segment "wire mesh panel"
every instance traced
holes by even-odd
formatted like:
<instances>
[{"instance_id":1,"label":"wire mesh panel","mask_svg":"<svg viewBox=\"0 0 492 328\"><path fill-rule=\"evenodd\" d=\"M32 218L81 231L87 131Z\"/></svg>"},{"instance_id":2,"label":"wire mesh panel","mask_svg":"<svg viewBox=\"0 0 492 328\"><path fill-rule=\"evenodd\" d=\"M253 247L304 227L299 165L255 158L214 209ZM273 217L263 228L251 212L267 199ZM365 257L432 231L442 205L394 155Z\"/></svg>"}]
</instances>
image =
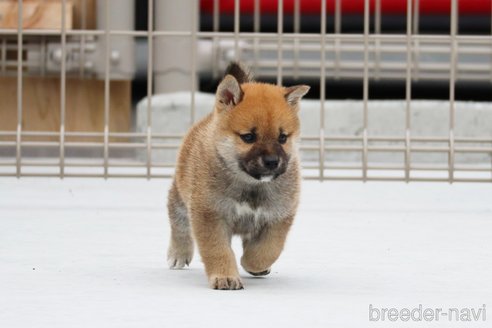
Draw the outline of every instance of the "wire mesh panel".
<instances>
[{"instance_id":1,"label":"wire mesh panel","mask_svg":"<svg viewBox=\"0 0 492 328\"><path fill-rule=\"evenodd\" d=\"M238 60L250 66L257 80L286 85L303 83L312 85L312 93L301 105L302 134L300 147L305 178L324 180L467 181L492 182L492 10L490 1L441 0L437 1L421 0L274 0L133 1L129 0L29 1L0 0L0 93L4 99L0 105L0 176L111 177L171 177L179 144L188 127L212 110L214 101L213 91L229 61ZM50 19L33 21L34 10ZM459 94L473 89L478 91L468 98Z\"/></svg>"}]
</instances>

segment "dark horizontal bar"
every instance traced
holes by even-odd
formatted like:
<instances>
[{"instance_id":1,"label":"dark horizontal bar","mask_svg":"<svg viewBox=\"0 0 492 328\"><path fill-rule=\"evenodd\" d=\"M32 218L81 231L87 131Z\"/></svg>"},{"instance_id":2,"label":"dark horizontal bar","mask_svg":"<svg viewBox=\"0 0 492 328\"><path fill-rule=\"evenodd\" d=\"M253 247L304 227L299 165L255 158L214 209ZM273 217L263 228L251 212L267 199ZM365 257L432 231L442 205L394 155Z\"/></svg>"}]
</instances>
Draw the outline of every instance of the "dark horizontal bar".
<instances>
[{"instance_id":1,"label":"dark horizontal bar","mask_svg":"<svg viewBox=\"0 0 492 328\"><path fill-rule=\"evenodd\" d=\"M460 15L458 22L458 34L478 34L485 35L490 34L490 28L491 24L490 13L480 15ZM430 33L435 34L444 34L449 35L450 31L450 15L419 15L419 33L426 34ZM406 27L406 15L394 15L381 14L381 31L384 33L405 33ZM342 15L341 22L341 28L343 33L363 33L363 15L349 14L351 15ZM320 15L302 15L300 21L300 31L304 33L319 33L321 26L321 22ZM277 32L277 15L271 15L267 14L260 17L260 32ZM253 32L253 26L254 16L250 14L241 14L240 19L240 32ZM234 15L221 14L220 17L220 31L226 31L230 32L234 31ZM200 31L213 31L213 16L209 14L202 14L200 18ZM289 33L293 31L294 25L293 15L284 15L283 22L283 31ZM334 17L333 13L329 13L327 17L327 33L334 33ZM370 16L370 33L374 33L374 16Z\"/></svg>"}]
</instances>

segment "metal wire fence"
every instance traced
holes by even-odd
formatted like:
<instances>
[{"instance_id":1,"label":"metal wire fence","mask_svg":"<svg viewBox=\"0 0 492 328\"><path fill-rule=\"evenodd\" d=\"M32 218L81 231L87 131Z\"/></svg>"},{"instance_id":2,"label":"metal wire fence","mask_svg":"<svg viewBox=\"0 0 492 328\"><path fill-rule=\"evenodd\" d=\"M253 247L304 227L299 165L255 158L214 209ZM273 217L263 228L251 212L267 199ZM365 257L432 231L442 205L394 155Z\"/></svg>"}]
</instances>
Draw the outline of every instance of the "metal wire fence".
<instances>
[{"instance_id":1,"label":"metal wire fence","mask_svg":"<svg viewBox=\"0 0 492 328\"><path fill-rule=\"evenodd\" d=\"M406 0L405 33L383 33L381 26L381 1L363 0L363 33L344 33L342 26L343 0L320 1L319 32L301 32L301 0L294 0L293 31L284 31L284 0L277 0L277 32L260 31L260 1L254 0L253 31L240 31L241 1L234 0L233 31L220 31L220 1L213 0L213 31L198 30L199 5L194 1L187 2L189 11L174 13L190 23L187 30L167 30L159 28L159 3L173 3L165 0L148 0L147 31L115 28L110 23L118 13L116 0L99 1L97 7L99 25L89 30L84 23L79 29L66 28L66 14L69 1L63 0L61 4L61 24L59 29L23 28L24 2L18 1L17 28L0 28L0 76L16 77L16 108L3 108L0 115L15 111L15 129L0 130L0 176L103 177L135 177L152 178L173 176L173 160L161 160L155 153L162 150L176 152L183 134L156 130L154 119L155 95L166 89L155 85L167 76L158 76L162 47L160 40L166 39L177 44L186 39L190 46L190 54L183 54L182 67L190 76L188 85L190 110L186 114L189 125L197 120L198 75L205 74L216 76L232 58L250 64L259 79L274 77L279 85L287 77L302 80L316 78L319 82L320 98L310 104L319 108L308 113L318 124L315 130L304 132L301 139L305 178L324 180L364 180L474 182L492 182L492 121L488 123L491 131L474 129L473 123L457 135L455 88L457 81L473 81L488 84L492 83L492 26L490 35L462 35L458 33L459 0L450 0L449 34L419 34L419 0ZM111 129L110 94L113 80L120 78L122 73L113 65L119 58L113 47L120 37L146 40L146 73L147 95L144 101L145 123L143 129L118 132ZM79 77L104 80L104 109L102 114L103 130L83 131L67 129L67 78ZM25 128L25 99L34 95L25 94L24 81L31 76L59 76L59 118L55 129L29 130ZM449 99L444 104L447 114L446 133L416 133L415 109L418 104L412 97L412 82L422 80L444 80L449 82ZM362 79L362 100L358 103L361 119L357 133L339 134L329 129L326 123L339 118L329 111L331 104L327 99L326 78ZM370 99L370 82L381 79L405 81L405 99L393 105L403 107L401 133L395 134L391 128L375 134L371 133L371 104L379 105ZM490 120L491 103L485 103L486 110L478 112L469 111L470 121ZM394 154L398 160L371 160L371 154ZM204 56L200 47L204 42L211 48L205 63L200 63ZM418 160L438 154L440 160L432 161ZM333 31L327 29L328 16L333 17ZM350 161L334 155L351 153ZM333 1L334 12L327 12ZM456 160L468 156L468 160ZM92 55L93 61L86 61Z\"/></svg>"}]
</instances>

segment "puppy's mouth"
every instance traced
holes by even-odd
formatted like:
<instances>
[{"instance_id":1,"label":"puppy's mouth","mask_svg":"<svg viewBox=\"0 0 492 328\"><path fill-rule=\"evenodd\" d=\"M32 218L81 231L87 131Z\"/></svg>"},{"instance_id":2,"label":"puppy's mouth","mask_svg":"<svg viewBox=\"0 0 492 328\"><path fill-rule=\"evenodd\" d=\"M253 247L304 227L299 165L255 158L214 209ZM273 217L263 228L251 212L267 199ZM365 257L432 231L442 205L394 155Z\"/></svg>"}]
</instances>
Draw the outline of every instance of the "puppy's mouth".
<instances>
[{"instance_id":1,"label":"puppy's mouth","mask_svg":"<svg viewBox=\"0 0 492 328\"><path fill-rule=\"evenodd\" d=\"M268 175L264 176L261 176L259 180L262 182L269 182L275 179L275 176L273 175Z\"/></svg>"},{"instance_id":2,"label":"puppy's mouth","mask_svg":"<svg viewBox=\"0 0 492 328\"><path fill-rule=\"evenodd\" d=\"M281 175L286 171L282 169L273 171L253 170L249 170L245 167L242 165L240 165L242 171L251 177L259 182L265 183L274 181L275 180Z\"/></svg>"},{"instance_id":3,"label":"puppy's mouth","mask_svg":"<svg viewBox=\"0 0 492 328\"><path fill-rule=\"evenodd\" d=\"M279 175L280 174L251 174L247 172L245 173L247 173L255 179L261 182L270 182L276 179Z\"/></svg>"}]
</instances>

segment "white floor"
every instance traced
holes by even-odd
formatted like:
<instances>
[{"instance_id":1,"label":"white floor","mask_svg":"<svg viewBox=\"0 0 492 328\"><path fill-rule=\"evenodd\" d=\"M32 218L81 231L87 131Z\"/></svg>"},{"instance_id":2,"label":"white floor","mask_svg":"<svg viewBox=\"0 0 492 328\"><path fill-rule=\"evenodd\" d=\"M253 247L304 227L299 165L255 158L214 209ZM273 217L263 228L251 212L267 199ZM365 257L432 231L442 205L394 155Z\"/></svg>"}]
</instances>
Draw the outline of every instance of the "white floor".
<instances>
[{"instance_id":1,"label":"white floor","mask_svg":"<svg viewBox=\"0 0 492 328\"><path fill-rule=\"evenodd\" d=\"M169 233L165 204L169 181L72 179L5 179L0 179L0 327L305 327L491 327L492 315L492 184L432 184L416 183L304 182L302 203L285 251L267 278L253 278L242 272L246 290L233 292L208 290L202 263L196 257L188 270L171 271L166 268L165 254ZM423 308L472 308L476 310L486 305L486 321L456 322L444 317L432 322L369 321L369 304L376 308L414 309L422 304ZM240 255L239 241L235 240L235 248Z\"/></svg>"}]
</instances>

